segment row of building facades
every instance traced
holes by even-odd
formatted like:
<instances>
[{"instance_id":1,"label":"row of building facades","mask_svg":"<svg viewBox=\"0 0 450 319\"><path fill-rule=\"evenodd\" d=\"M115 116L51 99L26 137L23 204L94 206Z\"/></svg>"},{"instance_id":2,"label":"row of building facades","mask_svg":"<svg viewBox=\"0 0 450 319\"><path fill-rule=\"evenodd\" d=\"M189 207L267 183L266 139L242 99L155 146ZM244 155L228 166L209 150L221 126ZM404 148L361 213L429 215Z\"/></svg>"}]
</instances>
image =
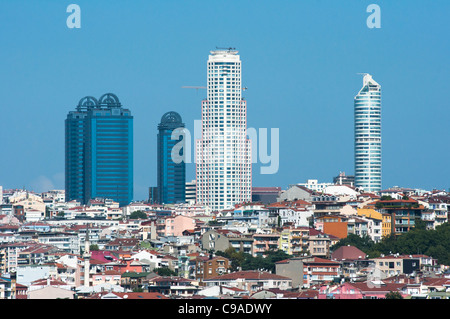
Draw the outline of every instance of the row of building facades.
<instances>
[{"instance_id":1,"label":"row of building facades","mask_svg":"<svg viewBox=\"0 0 450 319\"><path fill-rule=\"evenodd\" d=\"M429 291L416 286L445 279L448 265L439 265L435 259L426 255L398 256L395 251L391 256L371 258L354 247L345 252L331 249L333 245L350 234L369 237L376 242L387 236L400 235L413 229L419 220L424 221L429 230L448 222L449 193L442 191L425 191L401 188L386 189L376 194L357 191L353 186L335 184L320 185L313 181L308 181L312 189L302 185L292 185L284 191L274 188L257 188L254 192L259 198L270 202L252 202L236 205L234 209L214 211L206 206L185 203L166 205L153 204L148 201L132 203L122 207L114 200L92 199L85 205L75 201L65 201L64 191L51 191L39 194L21 190L3 190L0 217L0 298L37 298L46 292L51 299L51 287L69 291L72 297L91 298L102 288L112 293L129 292L136 288L170 297L216 296L226 291L225 295L239 297L260 296L264 290L274 298L294 293L309 294L315 298L343 298L344 290L365 283L376 288L371 296L381 298L381 292L376 290L393 281L404 280L401 292L405 297L424 297ZM259 280L254 279L258 272L232 270L232 262L218 253L230 248L257 257L266 257L269 251L282 250L291 257L277 264L275 273L259 270ZM158 276L152 271L160 267L171 269L177 276ZM433 292L447 292L447 283L442 286ZM366 293L359 292L351 295L369 297ZM140 214L140 219L133 219L134 214ZM328 285L327 291L321 285Z\"/></svg>"}]
</instances>

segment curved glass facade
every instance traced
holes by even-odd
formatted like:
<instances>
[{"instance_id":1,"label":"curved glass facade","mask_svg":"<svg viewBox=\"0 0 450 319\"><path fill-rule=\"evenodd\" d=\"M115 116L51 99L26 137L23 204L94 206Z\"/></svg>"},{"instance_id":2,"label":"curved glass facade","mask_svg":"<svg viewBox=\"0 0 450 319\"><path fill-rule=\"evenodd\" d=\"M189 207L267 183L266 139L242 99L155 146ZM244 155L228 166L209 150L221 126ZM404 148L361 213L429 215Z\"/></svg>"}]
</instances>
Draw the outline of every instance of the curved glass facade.
<instances>
[{"instance_id":1,"label":"curved glass facade","mask_svg":"<svg viewBox=\"0 0 450 319\"><path fill-rule=\"evenodd\" d=\"M365 74L363 81L363 86L354 99L354 106L355 160L355 186L361 188L369 192L376 192L381 190L382 184L382 170L381 153L382 149L381 136L381 86L373 79L371 75Z\"/></svg>"},{"instance_id":2,"label":"curved glass facade","mask_svg":"<svg viewBox=\"0 0 450 319\"><path fill-rule=\"evenodd\" d=\"M85 204L92 198L105 198L112 199L122 206L127 205L132 201L133 195L133 119L130 110L122 108L118 98L113 94L109 93L102 96L98 101L91 97L82 98L76 110L69 112L65 123L66 129L66 197L68 201L75 200Z\"/></svg>"},{"instance_id":3,"label":"curved glass facade","mask_svg":"<svg viewBox=\"0 0 450 319\"><path fill-rule=\"evenodd\" d=\"M179 114L175 112L168 112L164 114L158 127L158 135L157 139L158 149L158 159L157 163L158 167L158 200L160 204L168 204L181 203L185 202L185 187L186 183L185 176L185 161L174 161L172 157L172 151L176 152L176 148L173 148L179 143L184 143L183 136L182 134L176 134L177 139L172 139L172 133L177 129L181 129L185 126ZM178 155L182 157L184 156L184 147L181 147Z\"/></svg>"}]
</instances>

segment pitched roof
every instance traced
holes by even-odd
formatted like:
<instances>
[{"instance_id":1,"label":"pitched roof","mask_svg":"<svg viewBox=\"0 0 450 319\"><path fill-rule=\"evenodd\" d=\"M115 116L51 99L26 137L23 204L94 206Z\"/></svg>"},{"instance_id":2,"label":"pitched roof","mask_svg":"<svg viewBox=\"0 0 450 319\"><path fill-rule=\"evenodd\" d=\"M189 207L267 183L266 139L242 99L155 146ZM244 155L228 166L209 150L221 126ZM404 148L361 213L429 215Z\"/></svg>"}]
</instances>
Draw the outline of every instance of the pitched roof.
<instances>
[{"instance_id":1,"label":"pitched roof","mask_svg":"<svg viewBox=\"0 0 450 319\"><path fill-rule=\"evenodd\" d=\"M51 286L66 286L69 284L67 283L59 280L51 279L49 280L45 278L41 278L36 280L31 283L32 286L47 286L48 282Z\"/></svg>"},{"instance_id":2,"label":"pitched roof","mask_svg":"<svg viewBox=\"0 0 450 319\"><path fill-rule=\"evenodd\" d=\"M249 271L240 271L209 278L210 279L206 279L203 281L225 280L235 280L239 279L252 280L270 280L274 279L279 280L291 280L291 279L287 277L274 274L268 272L251 270Z\"/></svg>"},{"instance_id":3,"label":"pitched roof","mask_svg":"<svg viewBox=\"0 0 450 319\"><path fill-rule=\"evenodd\" d=\"M364 259L366 258L366 254L355 246L341 246L332 253L331 256L332 259L341 260L351 260Z\"/></svg>"},{"instance_id":4,"label":"pitched roof","mask_svg":"<svg viewBox=\"0 0 450 319\"><path fill-rule=\"evenodd\" d=\"M111 299L169 299L169 298L159 293L155 292L102 292L95 294L92 296L85 298L88 299L100 299L103 297L107 298L110 296Z\"/></svg>"},{"instance_id":5,"label":"pitched roof","mask_svg":"<svg viewBox=\"0 0 450 319\"><path fill-rule=\"evenodd\" d=\"M308 264L316 264L318 263L323 264L327 263L328 264L334 264L338 265L341 263L327 259L317 257L313 257L312 260L308 260L308 259L303 262L303 263L307 265Z\"/></svg>"},{"instance_id":6,"label":"pitched roof","mask_svg":"<svg viewBox=\"0 0 450 319\"><path fill-rule=\"evenodd\" d=\"M384 282L380 284L365 282L354 282L349 285L353 286L362 292L381 292L398 291L402 289L407 284L403 283L394 283Z\"/></svg>"}]
</instances>

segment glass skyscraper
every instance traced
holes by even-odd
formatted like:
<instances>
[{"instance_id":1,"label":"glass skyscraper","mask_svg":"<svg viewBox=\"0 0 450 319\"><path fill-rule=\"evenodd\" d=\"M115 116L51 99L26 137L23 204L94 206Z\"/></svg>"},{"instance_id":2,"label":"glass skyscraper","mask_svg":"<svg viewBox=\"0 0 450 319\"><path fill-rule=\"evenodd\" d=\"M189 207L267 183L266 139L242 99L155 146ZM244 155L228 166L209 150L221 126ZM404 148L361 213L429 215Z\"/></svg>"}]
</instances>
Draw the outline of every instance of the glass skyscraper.
<instances>
[{"instance_id":1,"label":"glass skyscraper","mask_svg":"<svg viewBox=\"0 0 450 319\"><path fill-rule=\"evenodd\" d=\"M363 80L363 86L354 99L354 120L355 125L354 129L355 137L355 186L364 189L364 191L373 192L380 191L382 186L382 165L381 152L382 148L381 131L381 86L374 80L370 74L365 74Z\"/></svg>"},{"instance_id":2,"label":"glass skyscraper","mask_svg":"<svg viewBox=\"0 0 450 319\"><path fill-rule=\"evenodd\" d=\"M129 204L133 198L133 118L129 109L123 108L117 96L110 92L101 96L99 100L90 96L81 99L75 111L70 111L65 121L65 184L67 201L76 200L85 205L90 199L99 198L105 198L112 199L122 206Z\"/></svg>"},{"instance_id":3,"label":"glass skyscraper","mask_svg":"<svg viewBox=\"0 0 450 319\"><path fill-rule=\"evenodd\" d=\"M196 141L196 163L197 203L209 206L212 210L219 210L233 208L236 203L251 202L251 142L247 137L247 109L246 102L241 95L242 90L241 83L241 61L237 50L231 49L220 49L210 52L207 64L207 99L202 101L202 126L201 139Z\"/></svg>"},{"instance_id":4,"label":"glass skyscraper","mask_svg":"<svg viewBox=\"0 0 450 319\"><path fill-rule=\"evenodd\" d=\"M157 194L159 203L164 204L185 203L185 198L186 172L184 156L184 142L182 130L185 126L180 115L172 111L166 113L162 116L161 121L158 126L157 145L158 161L157 159L158 171L158 189ZM174 131L178 129L180 131Z\"/></svg>"}]
</instances>

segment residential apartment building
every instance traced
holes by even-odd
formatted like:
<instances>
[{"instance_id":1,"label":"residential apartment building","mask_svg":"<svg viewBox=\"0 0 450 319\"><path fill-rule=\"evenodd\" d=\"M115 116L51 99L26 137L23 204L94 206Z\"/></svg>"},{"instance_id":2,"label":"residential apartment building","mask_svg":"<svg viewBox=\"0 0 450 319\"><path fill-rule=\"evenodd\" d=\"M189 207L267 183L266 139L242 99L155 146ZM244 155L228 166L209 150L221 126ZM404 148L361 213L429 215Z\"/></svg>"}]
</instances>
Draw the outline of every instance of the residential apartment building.
<instances>
[{"instance_id":1,"label":"residential apartment building","mask_svg":"<svg viewBox=\"0 0 450 319\"><path fill-rule=\"evenodd\" d=\"M333 183L319 183L318 180L314 179L310 179L305 183L300 183L296 185L301 186L302 186L307 188L312 191L318 193L322 193L326 187L334 185Z\"/></svg>"},{"instance_id":2,"label":"residential apartment building","mask_svg":"<svg viewBox=\"0 0 450 319\"><path fill-rule=\"evenodd\" d=\"M448 222L448 210L449 204L445 203L444 201L437 198L430 197L424 201L427 207L422 213L422 219L427 223L427 229L434 229L438 226Z\"/></svg>"},{"instance_id":3,"label":"residential apartment building","mask_svg":"<svg viewBox=\"0 0 450 319\"><path fill-rule=\"evenodd\" d=\"M315 219L315 228L318 230L330 235L332 235L342 239L347 237L349 232L349 226L348 217L337 215L324 215Z\"/></svg>"},{"instance_id":4,"label":"residential apartment building","mask_svg":"<svg viewBox=\"0 0 450 319\"><path fill-rule=\"evenodd\" d=\"M382 272L387 276L393 276L401 274L411 274L421 269L421 259L412 255L404 256L396 254L398 255L384 256L377 258L372 258L375 267Z\"/></svg>"},{"instance_id":5,"label":"residential apartment building","mask_svg":"<svg viewBox=\"0 0 450 319\"><path fill-rule=\"evenodd\" d=\"M179 215L172 217L161 218L157 219L156 224L156 229L158 236L162 237L169 236L182 236L185 230L191 230L195 229L196 225L196 220L190 217Z\"/></svg>"},{"instance_id":6,"label":"residential apartment building","mask_svg":"<svg viewBox=\"0 0 450 319\"><path fill-rule=\"evenodd\" d=\"M315 229L310 229L308 241L309 246L308 250L311 256L319 257L324 258L328 258L330 254L330 248L334 243L338 241L338 238L331 235L326 234Z\"/></svg>"},{"instance_id":7,"label":"residential apartment building","mask_svg":"<svg viewBox=\"0 0 450 319\"><path fill-rule=\"evenodd\" d=\"M381 200L375 203L375 208L378 212L389 214L391 218L391 234L398 235L405 233L415 227L416 221L422 219L422 213L425 209L424 206L419 204L416 200L412 199L401 199L397 200Z\"/></svg>"},{"instance_id":8,"label":"residential apartment building","mask_svg":"<svg viewBox=\"0 0 450 319\"><path fill-rule=\"evenodd\" d=\"M383 230L384 230L383 225L384 220L383 218L383 214L372 209L358 209L357 212L358 216L368 221L367 226L367 234L374 242L378 242L385 236Z\"/></svg>"},{"instance_id":9,"label":"residential apartment building","mask_svg":"<svg viewBox=\"0 0 450 319\"><path fill-rule=\"evenodd\" d=\"M265 289L270 289L274 288L282 290L287 290L292 288L292 279L287 277L262 271L238 271L207 279L204 280L205 286L209 287L214 286L224 286L233 287L251 292L256 292Z\"/></svg>"},{"instance_id":10,"label":"residential apartment building","mask_svg":"<svg viewBox=\"0 0 450 319\"><path fill-rule=\"evenodd\" d=\"M195 261L195 279L199 281L201 286L205 279L209 279L215 277L228 273L229 273L230 261L226 258L221 256L217 256L212 258L206 256L204 257L197 257Z\"/></svg>"},{"instance_id":11,"label":"residential apartment building","mask_svg":"<svg viewBox=\"0 0 450 319\"><path fill-rule=\"evenodd\" d=\"M284 229L282 233L288 233L289 246L288 247L287 253L296 256L300 256L308 254L310 245L309 244L309 238L310 228L305 226L303 227L297 227Z\"/></svg>"},{"instance_id":12,"label":"residential apartment building","mask_svg":"<svg viewBox=\"0 0 450 319\"><path fill-rule=\"evenodd\" d=\"M327 259L316 257L312 257L314 258L303 260L303 287L310 287L314 285L326 282L332 282L341 275L341 266L340 262L334 261Z\"/></svg>"},{"instance_id":13,"label":"residential apartment building","mask_svg":"<svg viewBox=\"0 0 450 319\"><path fill-rule=\"evenodd\" d=\"M253 237L253 256L266 256L266 253L271 250L277 250L279 246L280 234L273 233L271 234L254 234Z\"/></svg>"},{"instance_id":14,"label":"residential apartment building","mask_svg":"<svg viewBox=\"0 0 450 319\"><path fill-rule=\"evenodd\" d=\"M229 237L228 236L230 245L237 251L240 251L248 254L253 255L254 239L252 235L247 235L243 234L239 236L235 236Z\"/></svg>"}]
</instances>

